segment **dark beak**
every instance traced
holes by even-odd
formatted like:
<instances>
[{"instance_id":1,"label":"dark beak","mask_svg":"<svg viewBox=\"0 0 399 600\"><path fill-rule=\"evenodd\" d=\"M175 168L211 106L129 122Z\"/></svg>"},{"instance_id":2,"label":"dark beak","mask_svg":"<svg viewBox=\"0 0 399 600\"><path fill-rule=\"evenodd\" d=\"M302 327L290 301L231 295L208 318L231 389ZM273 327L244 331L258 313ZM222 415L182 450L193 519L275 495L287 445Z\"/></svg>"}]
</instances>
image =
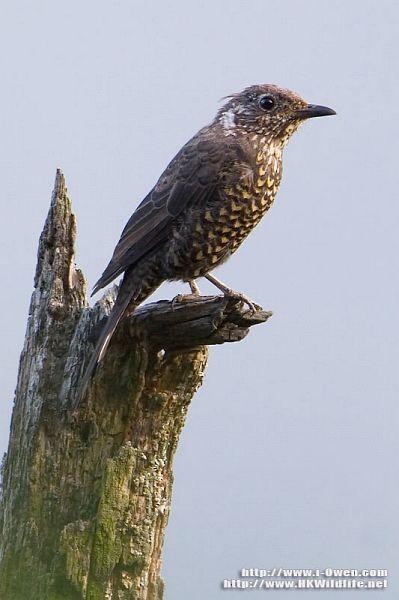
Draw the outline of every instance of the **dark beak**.
<instances>
[{"instance_id":1,"label":"dark beak","mask_svg":"<svg viewBox=\"0 0 399 600\"><path fill-rule=\"evenodd\" d=\"M295 112L295 116L299 118L304 119L323 116L336 115L336 112L332 109L328 107L324 106L309 104L308 106Z\"/></svg>"}]
</instances>

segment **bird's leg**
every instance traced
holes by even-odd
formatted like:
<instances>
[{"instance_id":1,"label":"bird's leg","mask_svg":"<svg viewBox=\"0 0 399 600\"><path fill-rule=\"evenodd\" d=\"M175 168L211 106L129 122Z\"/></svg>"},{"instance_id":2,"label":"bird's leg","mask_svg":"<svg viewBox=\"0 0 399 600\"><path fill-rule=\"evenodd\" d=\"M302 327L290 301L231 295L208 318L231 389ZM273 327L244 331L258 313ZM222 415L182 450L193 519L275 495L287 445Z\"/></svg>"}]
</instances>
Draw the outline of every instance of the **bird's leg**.
<instances>
[{"instance_id":1,"label":"bird's leg","mask_svg":"<svg viewBox=\"0 0 399 600\"><path fill-rule=\"evenodd\" d=\"M199 296L201 293L198 285L195 280L189 280L190 290L191 288L192 295L197 296Z\"/></svg>"},{"instance_id":2,"label":"bird's leg","mask_svg":"<svg viewBox=\"0 0 399 600\"><path fill-rule=\"evenodd\" d=\"M222 282L214 276L210 274L206 274L204 277L222 291L225 296L229 297L236 298L247 304L251 311L256 312L256 310L262 310L262 307L252 301L245 295L243 293L237 292L228 287Z\"/></svg>"}]
</instances>

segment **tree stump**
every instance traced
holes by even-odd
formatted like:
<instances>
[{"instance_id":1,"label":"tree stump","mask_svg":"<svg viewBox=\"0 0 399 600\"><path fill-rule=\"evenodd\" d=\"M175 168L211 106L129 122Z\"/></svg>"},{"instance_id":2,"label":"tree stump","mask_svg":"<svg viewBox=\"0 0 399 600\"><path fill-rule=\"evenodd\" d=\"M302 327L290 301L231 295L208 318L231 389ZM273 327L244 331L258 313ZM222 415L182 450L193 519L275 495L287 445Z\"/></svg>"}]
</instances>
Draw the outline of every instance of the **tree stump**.
<instances>
[{"instance_id":1,"label":"tree stump","mask_svg":"<svg viewBox=\"0 0 399 600\"><path fill-rule=\"evenodd\" d=\"M252 325L265 322L272 314L264 311L250 312L239 302L221 297L180 298L146 305L122 321L103 361L98 368L82 402L76 403L77 389L101 326L112 308L116 289L109 291L92 309L87 304L85 279L74 263L76 224L62 173L58 170L50 209L39 243L38 260L24 346L21 357L11 427L9 447L2 466L2 493L0 507L0 596L2 600L96 600L111 599L160 600L163 596L163 582L160 576L161 554L171 503L173 458L191 399L202 382L208 354L207 345L242 340Z\"/></svg>"}]
</instances>

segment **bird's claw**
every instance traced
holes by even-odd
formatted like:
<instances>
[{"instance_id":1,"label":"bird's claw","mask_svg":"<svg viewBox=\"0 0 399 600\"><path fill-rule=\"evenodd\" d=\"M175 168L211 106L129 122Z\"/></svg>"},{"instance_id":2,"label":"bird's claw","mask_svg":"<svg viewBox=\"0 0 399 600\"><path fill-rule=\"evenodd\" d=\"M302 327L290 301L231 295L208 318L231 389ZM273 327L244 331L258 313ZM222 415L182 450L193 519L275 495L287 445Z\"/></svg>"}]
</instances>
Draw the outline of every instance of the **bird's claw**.
<instances>
[{"instance_id":1,"label":"bird's claw","mask_svg":"<svg viewBox=\"0 0 399 600\"><path fill-rule=\"evenodd\" d=\"M194 299L198 299L198 295L194 293L190 293L192 294L178 294L172 299L171 304L172 311L174 311L176 307L177 304L182 303L189 302Z\"/></svg>"},{"instance_id":2,"label":"bird's claw","mask_svg":"<svg viewBox=\"0 0 399 600\"><path fill-rule=\"evenodd\" d=\"M231 289L227 289L224 294L226 297L236 299L242 302L248 306L251 312L255 313L258 310L263 310L262 306L254 302L250 299L244 294L240 292L237 292Z\"/></svg>"},{"instance_id":3,"label":"bird's claw","mask_svg":"<svg viewBox=\"0 0 399 600\"><path fill-rule=\"evenodd\" d=\"M189 280L188 282L190 286L191 294L179 294L175 296L172 300L171 304L172 310L174 310L177 303L189 302L191 300L195 298L198 298L201 294L200 290L195 280Z\"/></svg>"},{"instance_id":4,"label":"bird's claw","mask_svg":"<svg viewBox=\"0 0 399 600\"><path fill-rule=\"evenodd\" d=\"M255 303L242 293L241 292L237 292L227 286L213 275L209 273L205 275L206 280L207 279L220 290L222 291L225 297L236 299L242 302L248 306L251 312L255 313L258 310L263 310L261 306Z\"/></svg>"}]
</instances>

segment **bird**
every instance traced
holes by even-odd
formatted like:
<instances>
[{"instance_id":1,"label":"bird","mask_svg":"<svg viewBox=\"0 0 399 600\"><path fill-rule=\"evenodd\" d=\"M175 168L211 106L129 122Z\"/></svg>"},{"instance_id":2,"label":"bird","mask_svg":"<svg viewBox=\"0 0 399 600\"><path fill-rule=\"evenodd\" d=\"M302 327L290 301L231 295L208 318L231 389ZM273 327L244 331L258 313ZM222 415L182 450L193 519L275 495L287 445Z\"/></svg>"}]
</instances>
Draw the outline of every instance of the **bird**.
<instances>
[{"instance_id":1,"label":"bird","mask_svg":"<svg viewBox=\"0 0 399 600\"><path fill-rule=\"evenodd\" d=\"M234 253L272 205L282 177L282 152L287 141L304 121L311 118L337 114L334 110L325 106L310 104L296 93L273 84L257 84L225 97L225 102L212 122L198 131L181 149L168 165L154 186L133 213L122 232L109 263L94 287L92 296L123 273L123 278L112 310L101 332L83 377L81 389L85 389L99 362L103 359L113 334L123 316L131 313L164 281L180 280L189 283L193 294L199 294L196 278L205 277L226 295L235 296L247 303L252 310L258 307L243 294L235 292L211 273Z\"/></svg>"}]
</instances>

